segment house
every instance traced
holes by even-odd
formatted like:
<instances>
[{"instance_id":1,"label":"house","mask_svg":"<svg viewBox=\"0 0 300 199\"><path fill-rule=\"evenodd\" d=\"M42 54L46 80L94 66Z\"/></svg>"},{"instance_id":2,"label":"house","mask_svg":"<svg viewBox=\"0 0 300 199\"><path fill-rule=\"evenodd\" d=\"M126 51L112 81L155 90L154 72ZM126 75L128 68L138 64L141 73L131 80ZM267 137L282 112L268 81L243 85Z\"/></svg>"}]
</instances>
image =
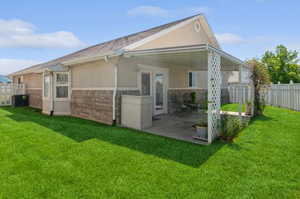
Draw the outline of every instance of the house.
<instances>
[{"instance_id":1,"label":"house","mask_svg":"<svg viewBox=\"0 0 300 199\"><path fill-rule=\"evenodd\" d=\"M25 83L26 91L30 98L30 107L42 109L43 114L68 115L96 121L107 124L121 123L121 95L148 95L153 97L153 115L172 113L176 103L181 102L192 92L196 92L197 100L203 102L211 95L210 103L215 99L215 108L219 108L220 104L217 99L226 100L226 88L220 97L218 93L230 83L241 81L241 75L244 68L244 63L238 59L221 50L220 46L205 17L200 14L160 26L144 31L92 46L79 51L14 73L10 75L14 83ZM217 95L218 99L212 96Z\"/></svg>"}]
</instances>

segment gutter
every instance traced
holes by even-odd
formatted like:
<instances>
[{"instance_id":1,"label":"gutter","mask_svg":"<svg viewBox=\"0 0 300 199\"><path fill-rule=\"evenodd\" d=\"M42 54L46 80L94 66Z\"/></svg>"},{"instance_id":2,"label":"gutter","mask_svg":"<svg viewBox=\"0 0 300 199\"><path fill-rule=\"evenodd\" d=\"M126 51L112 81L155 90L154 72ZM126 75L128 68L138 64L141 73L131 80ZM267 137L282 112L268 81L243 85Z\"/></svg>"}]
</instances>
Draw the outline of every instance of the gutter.
<instances>
[{"instance_id":1,"label":"gutter","mask_svg":"<svg viewBox=\"0 0 300 199\"><path fill-rule=\"evenodd\" d=\"M111 58L119 55L118 54L116 51L112 51L110 52L101 54L94 56L84 57L75 59L68 61L63 62L60 64L70 66L83 63L95 61L99 60L103 60L107 61L109 57L110 58Z\"/></svg>"},{"instance_id":2,"label":"gutter","mask_svg":"<svg viewBox=\"0 0 300 199\"><path fill-rule=\"evenodd\" d=\"M114 82L115 86L114 84L113 97L113 120L115 124L116 118L116 99L117 93L118 77L118 64L113 65L115 66L114 69Z\"/></svg>"}]
</instances>

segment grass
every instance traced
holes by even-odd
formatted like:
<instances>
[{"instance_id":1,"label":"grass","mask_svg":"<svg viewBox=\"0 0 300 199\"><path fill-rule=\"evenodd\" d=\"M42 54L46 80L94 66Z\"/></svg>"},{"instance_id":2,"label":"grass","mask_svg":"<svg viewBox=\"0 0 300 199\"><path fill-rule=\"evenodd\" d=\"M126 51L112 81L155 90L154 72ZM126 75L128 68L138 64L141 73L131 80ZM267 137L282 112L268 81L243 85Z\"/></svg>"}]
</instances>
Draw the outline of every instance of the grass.
<instances>
[{"instance_id":1,"label":"grass","mask_svg":"<svg viewBox=\"0 0 300 199\"><path fill-rule=\"evenodd\" d=\"M68 198L72 199L81 198L208 198L300 198L300 113L277 108L268 107L265 112L265 116L257 117L240 135L232 144L226 144L218 141L210 146L201 146L151 135L128 129L108 126L84 120L68 117L54 117L44 116L32 109L26 108L0 108L0 198Z\"/></svg>"},{"instance_id":2,"label":"grass","mask_svg":"<svg viewBox=\"0 0 300 199\"><path fill-rule=\"evenodd\" d=\"M239 104L227 104L223 105L221 109L223 110L221 111L226 111L239 112ZM246 107L244 103L242 106L242 112L245 112Z\"/></svg>"}]
</instances>

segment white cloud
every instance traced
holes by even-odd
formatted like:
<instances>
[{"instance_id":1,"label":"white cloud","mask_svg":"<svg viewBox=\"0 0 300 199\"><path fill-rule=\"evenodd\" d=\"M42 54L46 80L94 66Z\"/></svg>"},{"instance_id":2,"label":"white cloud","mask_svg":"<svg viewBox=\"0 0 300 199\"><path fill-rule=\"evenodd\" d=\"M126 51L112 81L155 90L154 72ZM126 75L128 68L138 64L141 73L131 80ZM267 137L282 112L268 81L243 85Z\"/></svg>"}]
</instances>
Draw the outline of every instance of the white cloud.
<instances>
[{"instance_id":1,"label":"white cloud","mask_svg":"<svg viewBox=\"0 0 300 199\"><path fill-rule=\"evenodd\" d=\"M129 10L127 13L130 16L141 16L160 17L175 17L188 16L201 13L207 13L209 12L209 8L207 7L186 7L178 9L166 9L156 6L139 6Z\"/></svg>"},{"instance_id":2,"label":"white cloud","mask_svg":"<svg viewBox=\"0 0 300 199\"><path fill-rule=\"evenodd\" d=\"M13 59L0 58L0 74L3 75L7 75L11 73L28 67L33 65L41 63L41 61L31 60Z\"/></svg>"},{"instance_id":3,"label":"white cloud","mask_svg":"<svg viewBox=\"0 0 300 199\"><path fill-rule=\"evenodd\" d=\"M17 48L79 48L84 46L85 44L78 39L72 32L62 31L55 32L51 33L37 33L34 25L24 21L20 20L4 20L0 19L0 47L5 48L12 48L10 47Z\"/></svg>"},{"instance_id":4,"label":"white cloud","mask_svg":"<svg viewBox=\"0 0 300 199\"><path fill-rule=\"evenodd\" d=\"M147 16L151 16L166 17L170 14L168 10L155 6L140 6L135 8L134 8L128 11L128 15L133 16L140 16L142 15Z\"/></svg>"},{"instance_id":5,"label":"white cloud","mask_svg":"<svg viewBox=\"0 0 300 199\"><path fill-rule=\"evenodd\" d=\"M210 11L211 10L207 7L185 7L187 8L183 8L176 11L177 10L172 11L176 14L177 12L177 15L184 15L188 16L189 15L200 14L200 13L204 14L208 14Z\"/></svg>"},{"instance_id":6,"label":"white cloud","mask_svg":"<svg viewBox=\"0 0 300 199\"><path fill-rule=\"evenodd\" d=\"M11 20L6 20L0 19L0 35L20 34L28 34L32 33L34 29L36 29L34 25L31 24L24 21L15 19Z\"/></svg>"},{"instance_id":7,"label":"white cloud","mask_svg":"<svg viewBox=\"0 0 300 199\"><path fill-rule=\"evenodd\" d=\"M231 33L220 33L222 34L217 34L215 35L218 41L222 44L239 44L245 42L245 40L241 37L238 35Z\"/></svg>"}]
</instances>

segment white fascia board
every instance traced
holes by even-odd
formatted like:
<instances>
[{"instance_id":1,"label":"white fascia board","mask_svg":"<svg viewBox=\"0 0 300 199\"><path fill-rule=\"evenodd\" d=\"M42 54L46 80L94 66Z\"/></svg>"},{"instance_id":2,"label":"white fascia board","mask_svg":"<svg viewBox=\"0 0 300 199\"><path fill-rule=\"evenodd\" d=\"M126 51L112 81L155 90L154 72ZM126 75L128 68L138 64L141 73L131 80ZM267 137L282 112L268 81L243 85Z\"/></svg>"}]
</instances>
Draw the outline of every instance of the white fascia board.
<instances>
[{"instance_id":1,"label":"white fascia board","mask_svg":"<svg viewBox=\"0 0 300 199\"><path fill-rule=\"evenodd\" d=\"M180 23L176 25L170 27L164 30L158 32L152 35L134 43L127 46L122 49L125 50L132 50L145 44L159 38L160 37L169 33L172 31L184 26L195 20L200 18L203 15L198 15L194 17L185 21L183 21Z\"/></svg>"},{"instance_id":2,"label":"white fascia board","mask_svg":"<svg viewBox=\"0 0 300 199\"><path fill-rule=\"evenodd\" d=\"M15 76L28 74L33 73L42 73L43 71L43 69L36 68L38 69L30 69L18 72L13 73L8 76L12 77Z\"/></svg>"},{"instance_id":3,"label":"white fascia board","mask_svg":"<svg viewBox=\"0 0 300 199\"><path fill-rule=\"evenodd\" d=\"M141 56L146 55L165 54L178 53L189 52L193 52L206 51L207 49L207 45L205 44L201 45L185 46L180 47L176 47L160 48L154 49L138 50L128 51L124 52L124 56Z\"/></svg>"},{"instance_id":4,"label":"white fascia board","mask_svg":"<svg viewBox=\"0 0 300 199\"><path fill-rule=\"evenodd\" d=\"M209 45L207 45L208 50L210 50L214 51L219 54L223 57L224 57L238 64L242 65L246 65L243 61L227 53L226 52L216 48Z\"/></svg>"},{"instance_id":5,"label":"white fascia board","mask_svg":"<svg viewBox=\"0 0 300 199\"><path fill-rule=\"evenodd\" d=\"M118 56L118 54L114 52L111 52L107 53L94 56L80 58L68 61L62 62L61 64L66 66L70 66L83 63L95 61L99 60L103 60L107 58L107 57L111 58L112 57Z\"/></svg>"}]
</instances>

